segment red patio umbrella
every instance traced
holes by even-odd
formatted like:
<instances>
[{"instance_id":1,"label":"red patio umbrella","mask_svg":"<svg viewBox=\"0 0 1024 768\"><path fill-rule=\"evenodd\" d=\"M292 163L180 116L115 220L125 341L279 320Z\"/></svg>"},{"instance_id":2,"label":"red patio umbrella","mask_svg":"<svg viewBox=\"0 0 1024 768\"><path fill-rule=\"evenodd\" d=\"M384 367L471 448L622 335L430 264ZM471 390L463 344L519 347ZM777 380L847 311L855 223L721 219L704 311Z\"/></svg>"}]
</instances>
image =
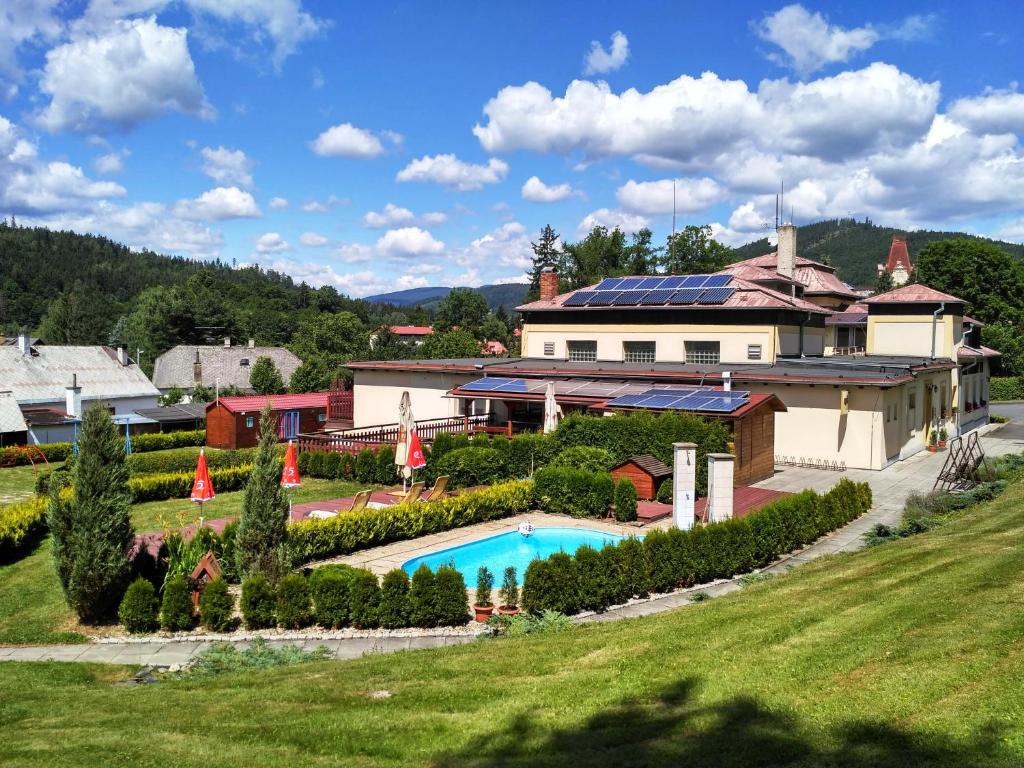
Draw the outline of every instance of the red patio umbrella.
<instances>
[{"instance_id":1,"label":"red patio umbrella","mask_svg":"<svg viewBox=\"0 0 1024 768\"><path fill-rule=\"evenodd\" d=\"M406 465L412 470L420 469L426 466L426 460L417 431L414 427L409 434L409 444L407 456Z\"/></svg>"},{"instance_id":2,"label":"red patio umbrella","mask_svg":"<svg viewBox=\"0 0 1024 768\"><path fill-rule=\"evenodd\" d=\"M293 442L289 441L286 452L283 470L281 476L280 485L287 489L299 487L300 483L300 478L297 466L296 455Z\"/></svg>"},{"instance_id":3,"label":"red patio umbrella","mask_svg":"<svg viewBox=\"0 0 1024 768\"><path fill-rule=\"evenodd\" d=\"M202 504L207 501L211 500L215 497L215 493L213 485L211 481L205 457L205 452L201 449L196 468L194 481L191 492L191 501L200 504L200 514L202 514Z\"/></svg>"}]
</instances>

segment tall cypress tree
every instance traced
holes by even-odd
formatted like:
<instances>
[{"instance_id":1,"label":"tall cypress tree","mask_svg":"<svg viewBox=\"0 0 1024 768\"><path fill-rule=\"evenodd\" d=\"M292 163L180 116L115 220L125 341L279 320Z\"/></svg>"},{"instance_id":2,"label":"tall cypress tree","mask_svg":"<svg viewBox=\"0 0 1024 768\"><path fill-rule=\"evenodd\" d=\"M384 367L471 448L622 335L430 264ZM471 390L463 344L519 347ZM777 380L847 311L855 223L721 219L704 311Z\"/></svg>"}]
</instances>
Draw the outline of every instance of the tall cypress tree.
<instances>
[{"instance_id":1,"label":"tall cypress tree","mask_svg":"<svg viewBox=\"0 0 1024 768\"><path fill-rule=\"evenodd\" d=\"M559 246L559 235L550 225L546 225L541 231L538 242L530 242L535 255L530 273L530 285L525 298L527 302L535 300L539 295L539 289L540 275L545 267L558 267L562 255Z\"/></svg>"},{"instance_id":2,"label":"tall cypress tree","mask_svg":"<svg viewBox=\"0 0 1024 768\"><path fill-rule=\"evenodd\" d=\"M288 571L289 565L285 549L289 508L287 498L279 483L281 470L276 455L277 436L271 409L268 403L261 412L259 445L253 469L246 486L243 509L237 536L237 551L239 572L245 576L261 574L274 584Z\"/></svg>"},{"instance_id":3,"label":"tall cypress tree","mask_svg":"<svg viewBox=\"0 0 1024 768\"><path fill-rule=\"evenodd\" d=\"M56 570L69 606L74 609L82 621L95 622L114 616L130 577L130 565L127 553L134 537L130 516L131 496L128 487L129 471L125 461L124 443L108 412L100 406L93 406L86 411L79 436L79 452L71 477L72 492L69 498L62 498L60 484L55 482L51 492L48 522L52 537Z\"/></svg>"}]
</instances>

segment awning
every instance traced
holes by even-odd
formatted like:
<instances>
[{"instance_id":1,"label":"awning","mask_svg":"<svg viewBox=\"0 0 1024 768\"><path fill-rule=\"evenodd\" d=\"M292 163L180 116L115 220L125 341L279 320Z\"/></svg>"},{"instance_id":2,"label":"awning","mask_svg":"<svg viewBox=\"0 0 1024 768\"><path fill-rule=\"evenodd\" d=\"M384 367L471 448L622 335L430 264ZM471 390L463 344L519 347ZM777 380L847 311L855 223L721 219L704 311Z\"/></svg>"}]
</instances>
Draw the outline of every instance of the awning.
<instances>
[{"instance_id":1,"label":"awning","mask_svg":"<svg viewBox=\"0 0 1024 768\"><path fill-rule=\"evenodd\" d=\"M174 423L198 421L205 421L207 403L184 403L171 406L137 409L135 413L159 423Z\"/></svg>"},{"instance_id":2,"label":"awning","mask_svg":"<svg viewBox=\"0 0 1024 768\"><path fill-rule=\"evenodd\" d=\"M1002 353L982 345L980 348L970 347L965 345L958 350L958 357L1001 357Z\"/></svg>"}]
</instances>

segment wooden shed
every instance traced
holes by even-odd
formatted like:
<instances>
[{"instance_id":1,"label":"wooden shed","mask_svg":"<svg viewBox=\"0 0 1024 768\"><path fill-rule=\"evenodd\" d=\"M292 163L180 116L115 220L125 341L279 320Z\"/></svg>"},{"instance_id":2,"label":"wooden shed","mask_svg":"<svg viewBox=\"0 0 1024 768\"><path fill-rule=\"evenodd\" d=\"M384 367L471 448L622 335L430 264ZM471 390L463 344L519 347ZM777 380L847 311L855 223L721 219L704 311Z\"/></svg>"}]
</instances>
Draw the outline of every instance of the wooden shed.
<instances>
[{"instance_id":1,"label":"wooden shed","mask_svg":"<svg viewBox=\"0 0 1024 768\"><path fill-rule=\"evenodd\" d=\"M206 446L215 448L232 449L255 446L258 442L261 409L269 402L271 407L279 440L291 439L300 433L311 433L323 429L327 421L328 392L289 395L221 397L207 405L206 418Z\"/></svg>"},{"instance_id":2,"label":"wooden shed","mask_svg":"<svg viewBox=\"0 0 1024 768\"><path fill-rule=\"evenodd\" d=\"M645 500L654 499L661 483L672 476L672 469L662 462L651 455L641 455L632 457L616 466L611 471L612 476L616 483L623 479L630 479L636 489L638 499Z\"/></svg>"}]
</instances>

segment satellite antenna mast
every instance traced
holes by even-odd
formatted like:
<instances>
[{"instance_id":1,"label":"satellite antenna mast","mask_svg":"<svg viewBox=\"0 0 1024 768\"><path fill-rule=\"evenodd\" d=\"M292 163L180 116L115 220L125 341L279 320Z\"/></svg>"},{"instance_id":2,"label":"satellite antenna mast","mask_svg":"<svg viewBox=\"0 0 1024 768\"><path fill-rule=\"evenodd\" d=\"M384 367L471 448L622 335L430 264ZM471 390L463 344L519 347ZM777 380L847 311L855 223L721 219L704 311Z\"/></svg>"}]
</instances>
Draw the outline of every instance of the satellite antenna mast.
<instances>
[{"instance_id":1,"label":"satellite antenna mast","mask_svg":"<svg viewBox=\"0 0 1024 768\"><path fill-rule=\"evenodd\" d=\"M780 195L776 194L775 198L775 229L778 230L779 226L779 204L780 206L779 200L779 196Z\"/></svg>"},{"instance_id":2,"label":"satellite antenna mast","mask_svg":"<svg viewBox=\"0 0 1024 768\"><path fill-rule=\"evenodd\" d=\"M781 179L780 182L781 186L780 203L780 215L784 217L784 179Z\"/></svg>"},{"instance_id":3,"label":"satellite antenna mast","mask_svg":"<svg viewBox=\"0 0 1024 768\"><path fill-rule=\"evenodd\" d=\"M672 222L672 235L670 241L670 259L673 269L675 266L674 255L676 226L676 182L673 178L673 199Z\"/></svg>"}]
</instances>

